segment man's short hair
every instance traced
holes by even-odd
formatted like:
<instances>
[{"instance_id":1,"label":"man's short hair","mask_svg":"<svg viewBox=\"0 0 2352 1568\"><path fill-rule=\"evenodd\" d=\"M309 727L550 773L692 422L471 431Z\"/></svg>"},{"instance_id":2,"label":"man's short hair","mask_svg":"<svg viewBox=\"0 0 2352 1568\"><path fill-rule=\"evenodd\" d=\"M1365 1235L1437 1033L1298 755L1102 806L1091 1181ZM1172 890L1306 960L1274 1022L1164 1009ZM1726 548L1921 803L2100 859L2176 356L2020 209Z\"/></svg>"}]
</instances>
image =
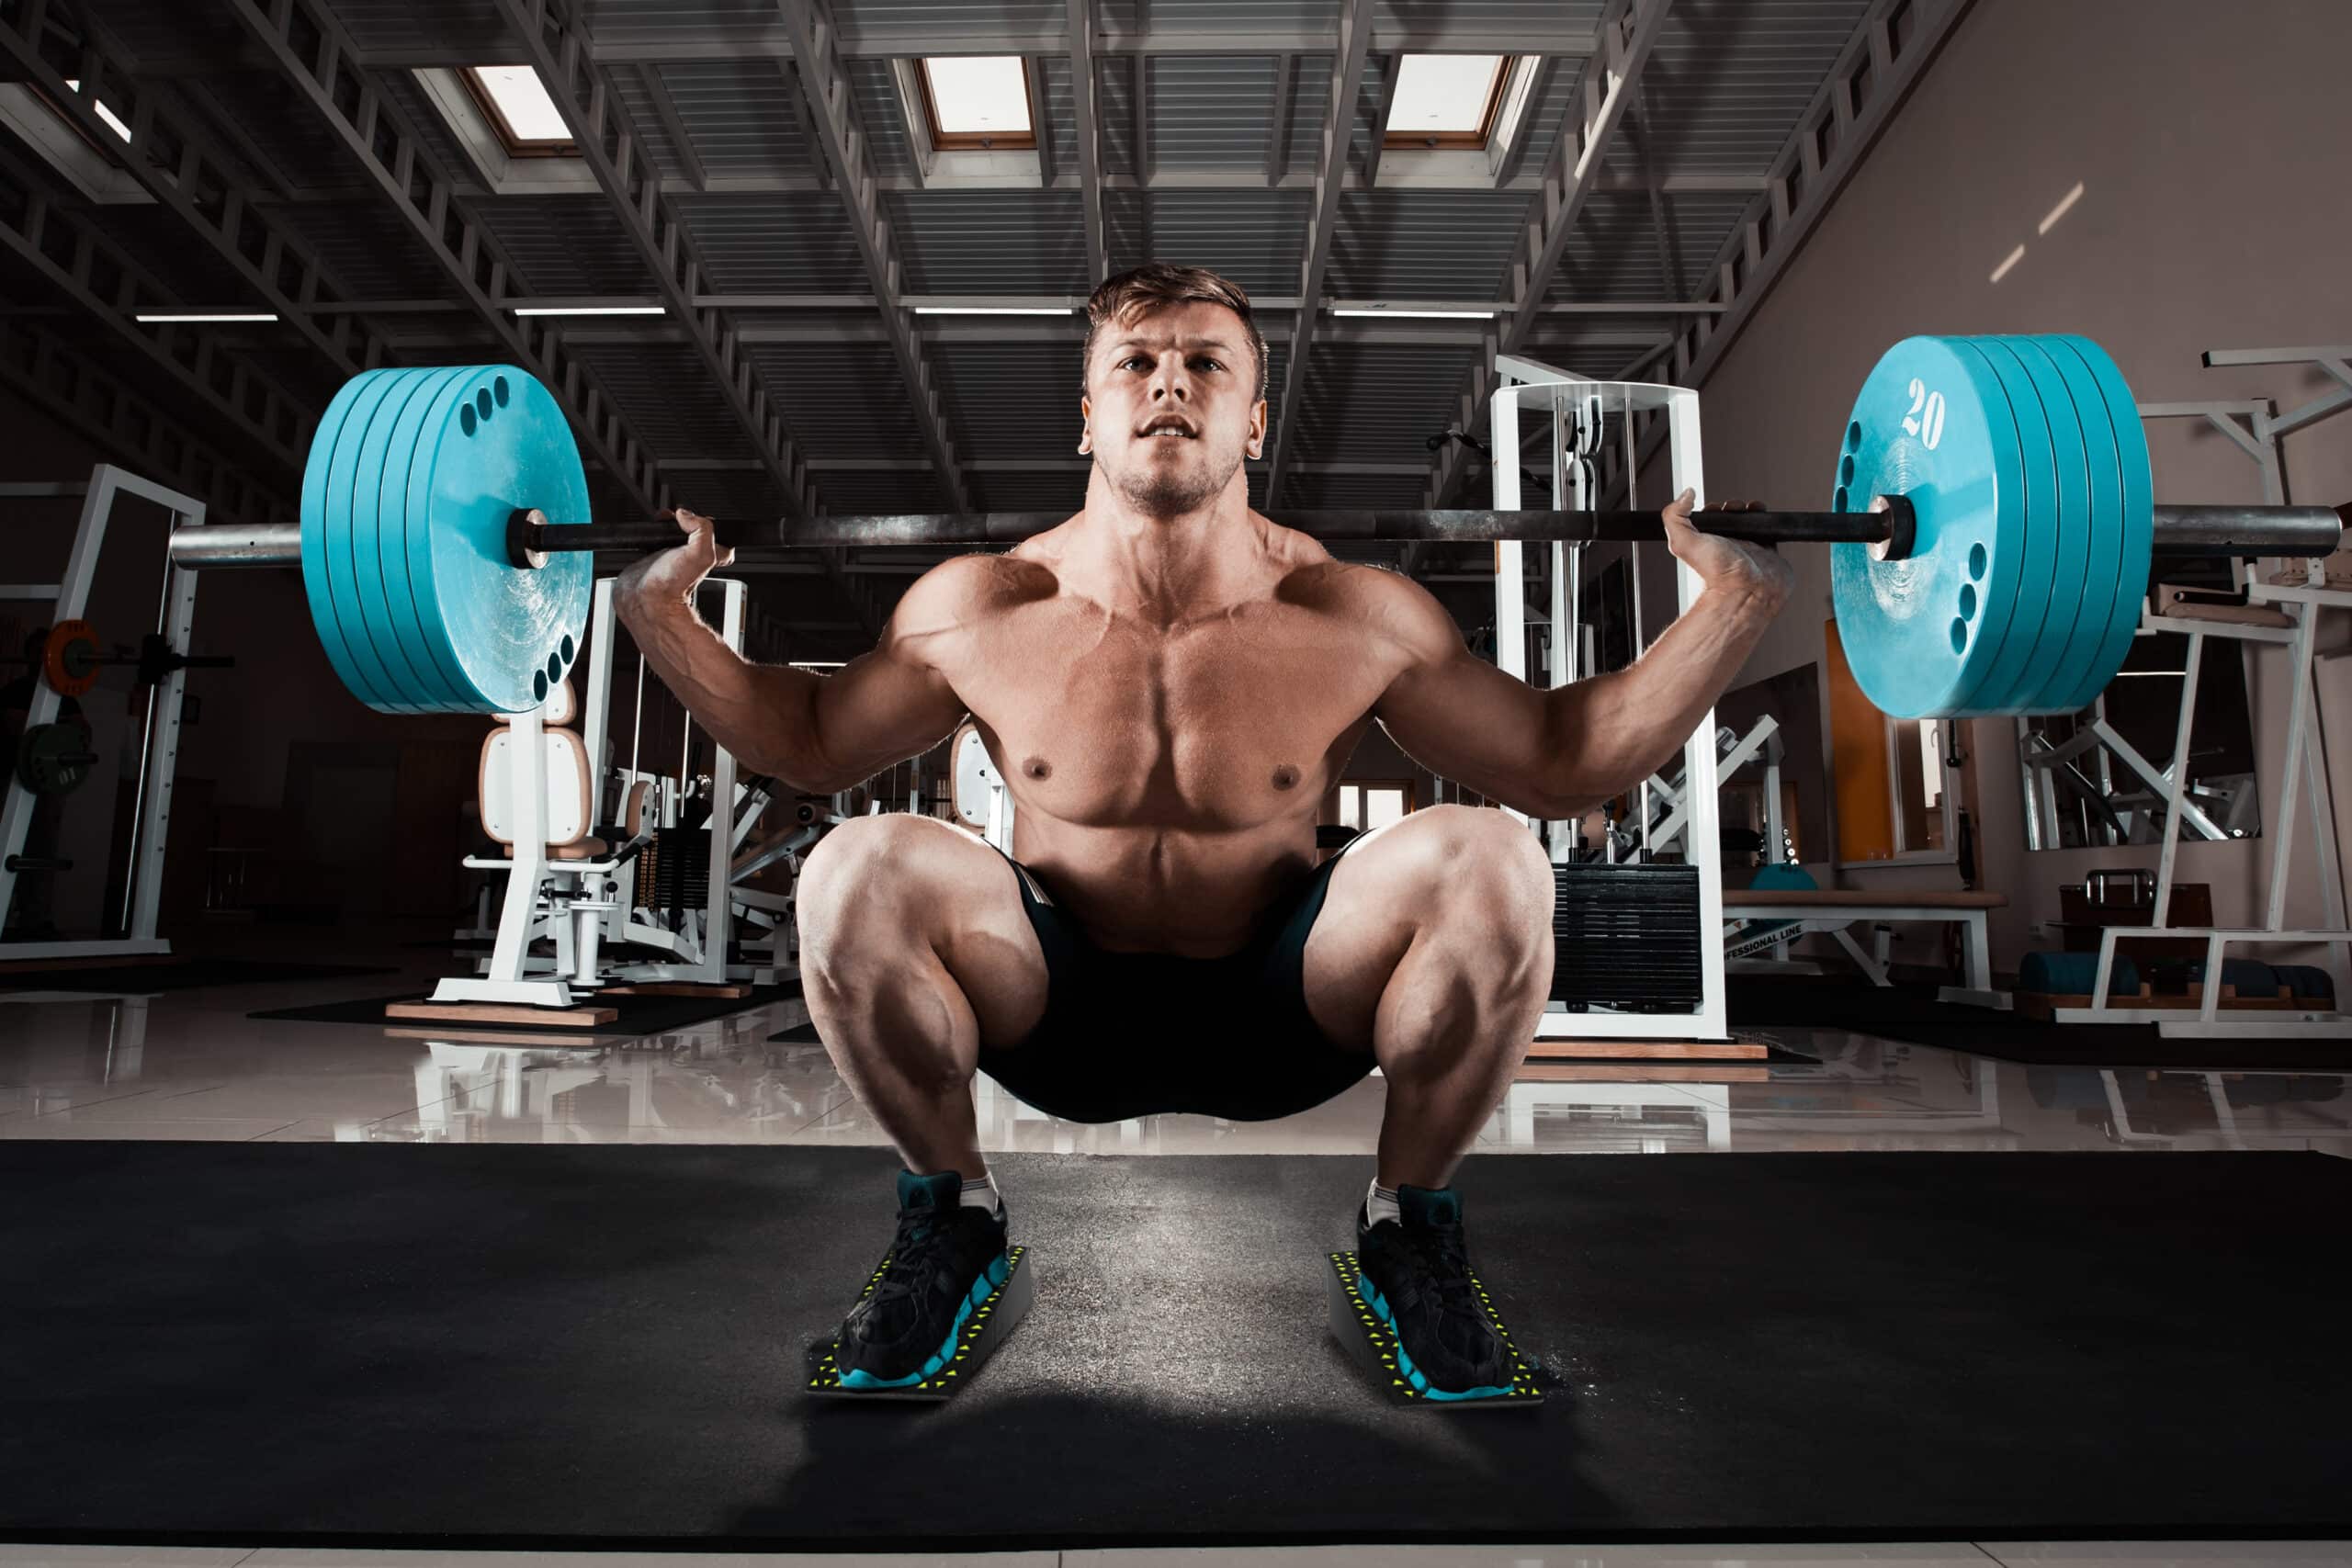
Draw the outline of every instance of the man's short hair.
<instances>
[{"instance_id":1,"label":"man's short hair","mask_svg":"<svg viewBox=\"0 0 2352 1568\"><path fill-rule=\"evenodd\" d=\"M1154 310L1192 301L1220 305L1235 312L1244 323L1256 362L1256 400L1262 400L1266 393L1268 355L1266 343L1253 317L1248 294L1241 286L1205 268L1152 263L1110 276L1091 294L1087 306L1089 328L1084 345L1081 376L1082 383L1099 333L1105 325L1125 325Z\"/></svg>"}]
</instances>

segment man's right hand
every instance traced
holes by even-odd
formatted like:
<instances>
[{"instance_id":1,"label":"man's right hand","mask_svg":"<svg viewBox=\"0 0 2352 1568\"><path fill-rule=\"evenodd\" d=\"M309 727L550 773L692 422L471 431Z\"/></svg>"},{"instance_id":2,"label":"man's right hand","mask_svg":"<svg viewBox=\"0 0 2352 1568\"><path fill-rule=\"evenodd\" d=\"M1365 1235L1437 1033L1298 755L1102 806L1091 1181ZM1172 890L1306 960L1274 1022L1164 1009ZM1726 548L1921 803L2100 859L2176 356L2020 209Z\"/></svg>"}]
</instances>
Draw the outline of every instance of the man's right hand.
<instances>
[{"instance_id":1,"label":"man's right hand","mask_svg":"<svg viewBox=\"0 0 2352 1568\"><path fill-rule=\"evenodd\" d=\"M669 513L683 532L678 546L646 557L630 566L615 581L616 607L663 601L684 602L709 572L732 563L734 550L717 546L712 520L681 507Z\"/></svg>"}]
</instances>

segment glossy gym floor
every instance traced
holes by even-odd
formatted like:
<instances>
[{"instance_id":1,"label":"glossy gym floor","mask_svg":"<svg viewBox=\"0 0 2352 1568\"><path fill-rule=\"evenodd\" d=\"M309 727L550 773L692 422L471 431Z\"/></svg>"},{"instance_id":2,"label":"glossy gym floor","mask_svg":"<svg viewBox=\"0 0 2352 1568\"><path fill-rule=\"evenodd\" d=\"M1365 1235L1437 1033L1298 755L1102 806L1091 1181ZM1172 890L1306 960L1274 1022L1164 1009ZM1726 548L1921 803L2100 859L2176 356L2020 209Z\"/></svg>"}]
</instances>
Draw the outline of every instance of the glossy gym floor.
<instances>
[{"instance_id":1,"label":"glossy gym floor","mask_svg":"<svg viewBox=\"0 0 2352 1568\"><path fill-rule=\"evenodd\" d=\"M56 991L0 993L0 1138L380 1141L384 1143L880 1143L819 1047L768 1041L807 1017L798 1002L784 1002L677 1032L580 1048L460 1039L423 1031L248 1020L248 1012L349 994L350 978L125 996ZM1798 1151L2162 1152L2284 1148L2352 1156L2352 1077L2117 1072L2108 1107L2042 1108L2018 1064L1839 1032L1790 1030L1769 1036L1807 1063L1772 1065L1736 1083L1611 1081L1519 1083L1481 1137L1480 1151L1636 1155ZM2243 1564L2249 1568L2352 1568L2352 1548L2336 1542L1947 1542L1876 1545L1568 1546L1081 1551L925 1556L764 1556L760 1563L855 1563L885 1568L959 1562L1022 1568L1151 1568L1244 1562L1279 1568L1691 1568L1764 1564ZM989 1151L1371 1154L1383 1103L1377 1077L1306 1116L1252 1125L1181 1115L1090 1128L1046 1120L978 1080L983 1145ZM0 1566L134 1564L141 1568L318 1568L503 1562L558 1568L570 1555L0 1545ZM324 960L341 952L400 955L404 969L364 983L427 977L447 963L422 931L392 930L277 937L274 956ZM580 1562L651 1562L650 1556L595 1552ZM1461 1182L1475 1202L1475 1168Z\"/></svg>"}]
</instances>

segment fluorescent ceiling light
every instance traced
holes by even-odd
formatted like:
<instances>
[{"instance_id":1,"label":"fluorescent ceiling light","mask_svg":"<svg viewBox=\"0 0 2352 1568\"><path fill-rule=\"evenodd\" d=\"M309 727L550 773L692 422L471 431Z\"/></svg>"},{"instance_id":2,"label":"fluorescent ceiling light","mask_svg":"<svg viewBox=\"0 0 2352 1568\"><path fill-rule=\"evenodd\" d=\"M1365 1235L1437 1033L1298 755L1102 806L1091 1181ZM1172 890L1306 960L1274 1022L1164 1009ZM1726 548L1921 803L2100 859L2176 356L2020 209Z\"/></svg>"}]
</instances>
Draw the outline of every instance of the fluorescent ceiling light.
<instances>
[{"instance_id":1,"label":"fluorescent ceiling light","mask_svg":"<svg viewBox=\"0 0 2352 1568\"><path fill-rule=\"evenodd\" d=\"M1394 310L1381 309L1334 309L1330 314L1344 317L1437 319L1491 319L1494 313L1490 310Z\"/></svg>"},{"instance_id":2,"label":"fluorescent ceiling light","mask_svg":"<svg viewBox=\"0 0 2352 1568\"><path fill-rule=\"evenodd\" d=\"M98 118L126 143L132 140L130 129L101 100L94 100L95 111ZM66 85L78 95L81 91L79 79L66 79Z\"/></svg>"},{"instance_id":3,"label":"fluorescent ceiling light","mask_svg":"<svg viewBox=\"0 0 2352 1568\"><path fill-rule=\"evenodd\" d=\"M233 322L275 322L280 319L274 313L246 312L216 312L190 311L182 312L139 313L134 317L137 321L143 323Z\"/></svg>"},{"instance_id":4,"label":"fluorescent ceiling light","mask_svg":"<svg viewBox=\"0 0 2352 1568\"><path fill-rule=\"evenodd\" d=\"M1006 136L1028 134L1032 130L1023 62L1019 56L993 57L940 57L924 59L936 119L934 129L943 134Z\"/></svg>"},{"instance_id":5,"label":"fluorescent ceiling light","mask_svg":"<svg viewBox=\"0 0 2352 1568\"><path fill-rule=\"evenodd\" d=\"M1404 57L1394 89L1396 105L1388 125L1389 135L1459 133L1476 134L1484 129L1488 104L1503 57L1498 55L1408 54Z\"/></svg>"},{"instance_id":6,"label":"fluorescent ceiling light","mask_svg":"<svg viewBox=\"0 0 2352 1568\"><path fill-rule=\"evenodd\" d=\"M657 306L581 306L513 307L513 313L520 317L574 316L582 317L603 316L658 316L665 313L665 307Z\"/></svg>"},{"instance_id":7,"label":"fluorescent ceiling light","mask_svg":"<svg viewBox=\"0 0 2352 1568\"><path fill-rule=\"evenodd\" d=\"M468 67L475 82L494 105L515 139L526 143L569 142L571 135L554 102L532 67L526 64Z\"/></svg>"},{"instance_id":8,"label":"fluorescent ceiling light","mask_svg":"<svg viewBox=\"0 0 2352 1568\"><path fill-rule=\"evenodd\" d=\"M997 315L1018 316L1066 316L1071 313L1069 307L959 307L927 306L913 308L916 315Z\"/></svg>"}]
</instances>

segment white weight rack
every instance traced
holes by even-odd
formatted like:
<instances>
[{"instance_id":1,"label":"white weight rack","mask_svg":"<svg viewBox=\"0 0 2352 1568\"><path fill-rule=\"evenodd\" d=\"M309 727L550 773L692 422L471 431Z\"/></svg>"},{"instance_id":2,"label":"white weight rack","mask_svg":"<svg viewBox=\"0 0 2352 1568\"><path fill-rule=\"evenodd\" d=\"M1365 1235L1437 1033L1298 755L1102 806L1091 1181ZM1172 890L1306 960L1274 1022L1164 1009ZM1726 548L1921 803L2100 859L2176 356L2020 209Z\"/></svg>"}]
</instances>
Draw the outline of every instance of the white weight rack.
<instances>
[{"instance_id":1,"label":"white weight rack","mask_svg":"<svg viewBox=\"0 0 2352 1568\"><path fill-rule=\"evenodd\" d=\"M1690 490L1705 504L1698 393L1690 388L1591 379L1534 360L1509 355L1497 356L1498 386L1490 401L1490 465L1497 510L1517 509L1523 505L1519 468L1521 411L1541 411L1550 423L1549 449L1555 505L1580 509L1595 503L1589 434L1580 454L1578 433L1596 433L1610 415L1628 429L1634 414L1652 411L1665 415L1672 491ZM1562 1002L1550 1004L1537 1026L1537 1038L1726 1040L1719 798L1713 789L1693 788L1682 803L1685 863L1698 869L1701 1006L1688 1013L1570 1012ZM1527 680L1525 545L1505 540L1495 545L1496 656L1499 669ZM1578 678L1577 638L1566 635L1582 550L1555 542L1551 561L1550 642L1544 684L1555 688ZM1683 777L1694 781L1713 779L1716 729L1712 707L1685 743ZM1550 822L1542 829L1555 863L1566 859L1577 824ZM1703 585L1694 571L1677 561L1678 612L1688 612ZM1632 592L1638 645L1639 546L1633 546ZM1640 824L1648 824L1650 785L1641 785Z\"/></svg>"},{"instance_id":2,"label":"white weight rack","mask_svg":"<svg viewBox=\"0 0 2352 1568\"><path fill-rule=\"evenodd\" d=\"M167 955L171 943L157 934L159 904L187 671L176 668L148 688L135 821L119 937L0 942L0 961ZM63 575L58 583L0 583L0 600L51 604L51 626L83 616L114 503L125 495L166 508L174 529L204 524L205 503L110 464L99 464L85 483L16 483L0 485L0 499L83 496L84 503ZM14 897L18 862L37 802L10 770L0 808L0 915L5 915ZM187 653L197 574L167 563L156 628L175 654ZM27 729L57 720L62 695L39 680L26 719Z\"/></svg>"}]
</instances>

